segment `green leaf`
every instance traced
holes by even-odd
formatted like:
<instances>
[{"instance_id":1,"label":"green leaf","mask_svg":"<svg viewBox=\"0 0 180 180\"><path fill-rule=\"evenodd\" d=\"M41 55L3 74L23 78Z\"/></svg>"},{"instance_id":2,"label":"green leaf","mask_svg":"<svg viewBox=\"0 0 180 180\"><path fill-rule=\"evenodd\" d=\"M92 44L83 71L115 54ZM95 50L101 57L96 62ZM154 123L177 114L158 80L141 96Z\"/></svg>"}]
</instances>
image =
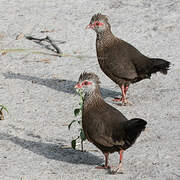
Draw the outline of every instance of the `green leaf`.
<instances>
[{"instance_id":1,"label":"green leaf","mask_svg":"<svg viewBox=\"0 0 180 180\"><path fill-rule=\"evenodd\" d=\"M84 133L83 129L81 129L80 136L81 140L84 141L86 140L86 137Z\"/></svg>"},{"instance_id":2,"label":"green leaf","mask_svg":"<svg viewBox=\"0 0 180 180\"><path fill-rule=\"evenodd\" d=\"M74 111L74 115L76 116L80 113L80 109L78 108L77 107Z\"/></svg>"},{"instance_id":3,"label":"green leaf","mask_svg":"<svg viewBox=\"0 0 180 180\"><path fill-rule=\"evenodd\" d=\"M71 146L74 150L76 147L76 140L72 140L71 142Z\"/></svg>"},{"instance_id":4,"label":"green leaf","mask_svg":"<svg viewBox=\"0 0 180 180\"><path fill-rule=\"evenodd\" d=\"M5 106L1 105L0 106L0 107L6 111L8 114L8 110Z\"/></svg>"},{"instance_id":5,"label":"green leaf","mask_svg":"<svg viewBox=\"0 0 180 180\"><path fill-rule=\"evenodd\" d=\"M84 104L82 102L79 103L80 107Z\"/></svg>"},{"instance_id":6,"label":"green leaf","mask_svg":"<svg viewBox=\"0 0 180 180\"><path fill-rule=\"evenodd\" d=\"M75 121L76 123L76 120L73 120L68 126L69 131L71 126Z\"/></svg>"}]
</instances>

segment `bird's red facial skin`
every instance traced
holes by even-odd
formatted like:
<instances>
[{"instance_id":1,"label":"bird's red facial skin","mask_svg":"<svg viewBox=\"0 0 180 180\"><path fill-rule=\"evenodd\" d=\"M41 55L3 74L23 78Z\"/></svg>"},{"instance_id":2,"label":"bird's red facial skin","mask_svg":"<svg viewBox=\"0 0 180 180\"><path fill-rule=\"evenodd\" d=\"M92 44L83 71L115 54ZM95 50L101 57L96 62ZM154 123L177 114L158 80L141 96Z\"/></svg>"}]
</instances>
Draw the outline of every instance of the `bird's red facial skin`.
<instances>
[{"instance_id":1,"label":"bird's red facial skin","mask_svg":"<svg viewBox=\"0 0 180 180\"><path fill-rule=\"evenodd\" d=\"M105 24L99 21L95 21L93 25L95 26L93 27L97 26L101 26Z\"/></svg>"},{"instance_id":2,"label":"bird's red facial skin","mask_svg":"<svg viewBox=\"0 0 180 180\"><path fill-rule=\"evenodd\" d=\"M83 81L81 84L79 83L75 85L75 88L81 89L83 86L91 85L93 83L88 81Z\"/></svg>"},{"instance_id":3,"label":"bird's red facial skin","mask_svg":"<svg viewBox=\"0 0 180 180\"><path fill-rule=\"evenodd\" d=\"M81 85L83 86L86 85L84 86L88 85L91 85L93 83L88 81L83 81Z\"/></svg>"},{"instance_id":4,"label":"bird's red facial skin","mask_svg":"<svg viewBox=\"0 0 180 180\"><path fill-rule=\"evenodd\" d=\"M90 25L86 26L86 29L90 29L88 28L94 29L94 27L99 26L103 26L105 24L99 21L96 21L92 24L88 24Z\"/></svg>"},{"instance_id":5,"label":"bird's red facial skin","mask_svg":"<svg viewBox=\"0 0 180 180\"><path fill-rule=\"evenodd\" d=\"M81 83L79 83L75 85L75 88L81 89L83 87L79 84Z\"/></svg>"}]
</instances>

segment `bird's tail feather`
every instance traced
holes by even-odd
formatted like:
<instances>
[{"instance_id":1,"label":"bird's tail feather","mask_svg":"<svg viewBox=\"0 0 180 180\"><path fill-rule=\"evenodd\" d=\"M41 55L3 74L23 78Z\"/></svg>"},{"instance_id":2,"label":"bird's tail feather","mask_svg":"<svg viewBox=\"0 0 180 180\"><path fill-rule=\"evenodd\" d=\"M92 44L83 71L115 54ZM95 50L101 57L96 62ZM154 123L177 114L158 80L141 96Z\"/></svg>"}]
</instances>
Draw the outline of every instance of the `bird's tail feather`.
<instances>
[{"instance_id":1,"label":"bird's tail feather","mask_svg":"<svg viewBox=\"0 0 180 180\"><path fill-rule=\"evenodd\" d=\"M133 118L135 119L132 119L128 121L127 120L125 125L126 137L126 142L127 146L131 146L136 140L137 138L145 128L147 123L145 120L137 118Z\"/></svg>"},{"instance_id":2,"label":"bird's tail feather","mask_svg":"<svg viewBox=\"0 0 180 180\"><path fill-rule=\"evenodd\" d=\"M167 61L162 59L154 58L149 59L153 62L153 64L152 68L150 72L152 74L153 73L160 72L164 74L167 74L168 69L169 71L170 66L170 62Z\"/></svg>"}]
</instances>

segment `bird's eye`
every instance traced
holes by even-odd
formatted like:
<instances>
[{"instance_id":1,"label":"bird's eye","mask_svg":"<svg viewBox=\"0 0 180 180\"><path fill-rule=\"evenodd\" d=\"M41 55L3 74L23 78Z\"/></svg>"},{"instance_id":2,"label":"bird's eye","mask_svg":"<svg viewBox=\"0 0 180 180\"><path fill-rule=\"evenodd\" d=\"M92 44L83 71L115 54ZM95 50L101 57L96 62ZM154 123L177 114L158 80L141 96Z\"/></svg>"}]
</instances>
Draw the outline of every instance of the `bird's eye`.
<instances>
[{"instance_id":1,"label":"bird's eye","mask_svg":"<svg viewBox=\"0 0 180 180\"><path fill-rule=\"evenodd\" d=\"M88 81L86 81L85 80L84 85L88 85Z\"/></svg>"},{"instance_id":2,"label":"bird's eye","mask_svg":"<svg viewBox=\"0 0 180 180\"><path fill-rule=\"evenodd\" d=\"M96 22L96 25L99 26L99 22Z\"/></svg>"},{"instance_id":3,"label":"bird's eye","mask_svg":"<svg viewBox=\"0 0 180 180\"><path fill-rule=\"evenodd\" d=\"M83 83L82 81L82 86L84 86L85 84L85 86L93 84L91 83L93 82L85 81Z\"/></svg>"}]
</instances>

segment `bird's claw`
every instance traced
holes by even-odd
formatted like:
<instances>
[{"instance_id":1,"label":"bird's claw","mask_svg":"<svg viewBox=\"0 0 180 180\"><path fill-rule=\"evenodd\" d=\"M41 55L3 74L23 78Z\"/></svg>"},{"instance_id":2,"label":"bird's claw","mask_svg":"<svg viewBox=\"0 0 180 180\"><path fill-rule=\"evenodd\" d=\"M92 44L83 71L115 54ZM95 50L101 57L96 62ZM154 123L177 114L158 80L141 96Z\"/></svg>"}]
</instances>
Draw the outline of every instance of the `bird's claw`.
<instances>
[{"instance_id":1,"label":"bird's claw","mask_svg":"<svg viewBox=\"0 0 180 180\"><path fill-rule=\"evenodd\" d=\"M134 104L126 99L128 98L124 98L120 97L122 98L115 97L113 100L113 102L119 102L121 103L117 105L123 106L132 105Z\"/></svg>"},{"instance_id":2,"label":"bird's claw","mask_svg":"<svg viewBox=\"0 0 180 180\"><path fill-rule=\"evenodd\" d=\"M117 102L122 101L122 98L115 97L113 100L113 102Z\"/></svg>"},{"instance_id":3,"label":"bird's claw","mask_svg":"<svg viewBox=\"0 0 180 180\"><path fill-rule=\"evenodd\" d=\"M123 168L121 167L115 167L117 168L110 169L110 173L113 174L123 174Z\"/></svg>"},{"instance_id":4,"label":"bird's claw","mask_svg":"<svg viewBox=\"0 0 180 180\"><path fill-rule=\"evenodd\" d=\"M119 102L121 103L114 103L119 105L122 106L130 106L134 104L126 99L124 100L123 101L120 97L118 101L118 99L113 99L113 102ZM121 101L122 102L120 102L120 101Z\"/></svg>"},{"instance_id":5,"label":"bird's claw","mask_svg":"<svg viewBox=\"0 0 180 180\"><path fill-rule=\"evenodd\" d=\"M126 99L122 101L121 105L124 106L131 105L129 106L133 105L133 103L129 101Z\"/></svg>"},{"instance_id":6,"label":"bird's claw","mask_svg":"<svg viewBox=\"0 0 180 180\"><path fill-rule=\"evenodd\" d=\"M108 166L105 166L104 164L102 165L97 166L94 168L99 169L110 169L112 167Z\"/></svg>"}]
</instances>

